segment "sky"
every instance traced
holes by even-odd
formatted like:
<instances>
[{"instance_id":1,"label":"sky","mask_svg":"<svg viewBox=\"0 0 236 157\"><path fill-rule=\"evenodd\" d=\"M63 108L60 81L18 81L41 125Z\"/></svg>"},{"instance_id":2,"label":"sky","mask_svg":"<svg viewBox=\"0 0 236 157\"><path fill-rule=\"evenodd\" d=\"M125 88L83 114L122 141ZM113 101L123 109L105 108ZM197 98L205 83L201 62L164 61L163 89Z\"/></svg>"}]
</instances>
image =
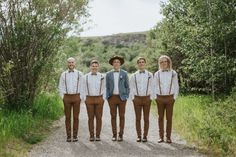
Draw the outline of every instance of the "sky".
<instances>
[{"instance_id":1,"label":"sky","mask_svg":"<svg viewBox=\"0 0 236 157\"><path fill-rule=\"evenodd\" d=\"M158 21L161 21L162 17L160 12L160 8L161 0L90 0L89 5L89 9L90 17L85 21L89 21L83 26L84 31L79 34L82 36L100 36L116 34L121 33L133 32L146 31L152 29L156 25Z\"/></svg>"}]
</instances>

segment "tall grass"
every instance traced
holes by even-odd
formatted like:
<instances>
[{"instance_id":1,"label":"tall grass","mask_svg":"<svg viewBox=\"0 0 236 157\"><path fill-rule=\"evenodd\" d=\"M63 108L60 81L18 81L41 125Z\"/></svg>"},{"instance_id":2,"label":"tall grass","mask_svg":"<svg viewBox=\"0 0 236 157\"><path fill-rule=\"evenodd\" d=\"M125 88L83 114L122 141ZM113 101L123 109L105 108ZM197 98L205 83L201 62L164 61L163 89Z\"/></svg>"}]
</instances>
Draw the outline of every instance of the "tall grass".
<instances>
[{"instance_id":1,"label":"tall grass","mask_svg":"<svg viewBox=\"0 0 236 157\"><path fill-rule=\"evenodd\" d=\"M33 105L32 110L28 111L14 112L15 111L1 110L0 113L0 156L17 156L17 154L13 154L14 150L15 149L7 147L12 144L15 148L15 141L19 141L19 146L24 143L34 144L42 140L45 136L49 130L49 127L53 120L57 119L61 116L63 112L63 108L62 103L60 99L56 94L42 93L36 97L35 101Z\"/></svg>"},{"instance_id":2,"label":"tall grass","mask_svg":"<svg viewBox=\"0 0 236 157\"><path fill-rule=\"evenodd\" d=\"M184 136L186 140L192 143L201 148L205 149L208 153L212 155L225 156L236 156L236 93L233 92L231 96L224 100L220 100L213 102L209 96L190 95L186 96L180 96L175 104L174 111L173 124L175 129L180 135Z\"/></svg>"}]
</instances>

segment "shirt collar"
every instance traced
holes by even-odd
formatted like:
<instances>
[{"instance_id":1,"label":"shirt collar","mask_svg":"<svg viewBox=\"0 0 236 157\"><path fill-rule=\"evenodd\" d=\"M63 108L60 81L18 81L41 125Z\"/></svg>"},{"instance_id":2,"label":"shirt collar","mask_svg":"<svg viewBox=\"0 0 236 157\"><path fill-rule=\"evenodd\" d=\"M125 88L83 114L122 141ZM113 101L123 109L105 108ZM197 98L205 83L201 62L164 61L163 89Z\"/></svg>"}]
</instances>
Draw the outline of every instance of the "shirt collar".
<instances>
[{"instance_id":1,"label":"shirt collar","mask_svg":"<svg viewBox=\"0 0 236 157\"><path fill-rule=\"evenodd\" d=\"M116 70L114 69L111 71L116 72L120 72L120 69Z\"/></svg>"}]
</instances>

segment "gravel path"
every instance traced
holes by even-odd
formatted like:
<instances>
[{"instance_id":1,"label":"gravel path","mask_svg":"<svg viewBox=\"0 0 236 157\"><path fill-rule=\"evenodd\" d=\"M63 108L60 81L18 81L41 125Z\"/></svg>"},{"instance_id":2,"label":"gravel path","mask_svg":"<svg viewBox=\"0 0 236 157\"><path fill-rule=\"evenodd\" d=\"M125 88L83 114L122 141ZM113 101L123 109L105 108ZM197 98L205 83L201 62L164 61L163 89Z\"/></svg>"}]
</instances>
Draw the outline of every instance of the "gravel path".
<instances>
[{"instance_id":1,"label":"gravel path","mask_svg":"<svg viewBox=\"0 0 236 157\"><path fill-rule=\"evenodd\" d=\"M110 116L109 109L107 101L104 106L103 117L103 125L100 142L90 142L87 121L87 114L85 105L81 104L80 120L79 133L79 141L74 143L74 142L69 143L65 142L66 137L65 134L64 118L57 122L55 126L57 128L49 137L49 138L37 145L29 152L28 156L33 157L111 157L137 157L141 156L148 157L158 157L156 156L165 157L173 156L180 157L189 157L206 156L199 153L195 150L187 146L186 142L182 139L175 133L173 133L172 138L173 144L161 143L162 144L157 143L158 137L158 133L157 120L156 116L153 111L150 117L150 126L148 140L150 140L146 143L140 143L136 142L135 116L132 102L128 102L126 108L126 118L124 134L124 142L115 142L111 141L112 134L111 131Z\"/></svg>"}]
</instances>

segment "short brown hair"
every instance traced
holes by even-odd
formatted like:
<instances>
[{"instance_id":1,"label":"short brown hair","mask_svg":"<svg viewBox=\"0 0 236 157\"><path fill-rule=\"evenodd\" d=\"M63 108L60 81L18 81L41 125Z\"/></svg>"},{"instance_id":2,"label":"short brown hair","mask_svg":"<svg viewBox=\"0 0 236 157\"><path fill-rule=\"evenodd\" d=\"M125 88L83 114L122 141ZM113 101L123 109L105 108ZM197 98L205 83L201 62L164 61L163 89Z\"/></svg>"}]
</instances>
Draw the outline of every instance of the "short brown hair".
<instances>
[{"instance_id":1,"label":"short brown hair","mask_svg":"<svg viewBox=\"0 0 236 157\"><path fill-rule=\"evenodd\" d=\"M94 63L99 65L99 62L96 60L92 60L90 63L90 65L94 64Z\"/></svg>"},{"instance_id":2,"label":"short brown hair","mask_svg":"<svg viewBox=\"0 0 236 157\"><path fill-rule=\"evenodd\" d=\"M143 57L138 57L137 62L137 64L140 60L144 60L146 64L146 59Z\"/></svg>"}]
</instances>

